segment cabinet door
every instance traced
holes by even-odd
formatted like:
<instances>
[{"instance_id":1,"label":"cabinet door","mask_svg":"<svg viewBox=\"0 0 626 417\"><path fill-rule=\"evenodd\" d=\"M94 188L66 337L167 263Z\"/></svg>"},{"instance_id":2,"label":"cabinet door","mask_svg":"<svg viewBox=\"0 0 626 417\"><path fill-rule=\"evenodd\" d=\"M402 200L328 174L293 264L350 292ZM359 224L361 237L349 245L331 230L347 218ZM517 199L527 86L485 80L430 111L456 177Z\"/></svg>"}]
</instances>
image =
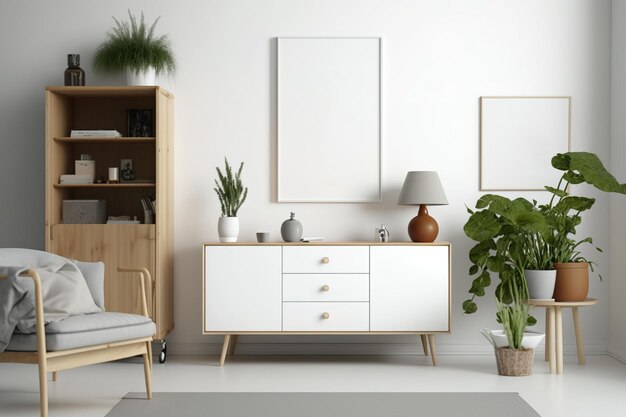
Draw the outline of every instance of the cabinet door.
<instances>
[{"instance_id":1,"label":"cabinet door","mask_svg":"<svg viewBox=\"0 0 626 417\"><path fill-rule=\"evenodd\" d=\"M371 331L449 331L449 246L372 246L370 254L371 265L370 276L370 307Z\"/></svg>"},{"instance_id":2,"label":"cabinet door","mask_svg":"<svg viewBox=\"0 0 626 417\"><path fill-rule=\"evenodd\" d=\"M86 262L93 261L102 261L105 265L105 279L104 283L105 299L105 309L109 311L142 314L141 305L141 297L139 281L130 273L121 273L117 271L118 266L134 268L147 268L155 279L154 270L155 262L154 225L136 225L72 224L62 225L53 225L52 238L50 244L50 251L65 257ZM153 285L148 282L147 293L149 313L153 312Z\"/></svg>"},{"instance_id":3,"label":"cabinet door","mask_svg":"<svg viewBox=\"0 0 626 417\"><path fill-rule=\"evenodd\" d=\"M153 284L154 280L158 278L155 274L155 260L156 256L155 237L155 224L128 225L120 224L118 225L107 225L107 227L113 226L116 230L116 245L113 249L116 253L116 263L110 266L115 270L107 278L105 282L105 295L106 307L108 311L124 312L142 315L139 273L123 273L117 272L117 268L148 268L153 282L148 282L146 288L147 300L149 315L159 324L155 317L154 302L156 289Z\"/></svg>"},{"instance_id":4,"label":"cabinet door","mask_svg":"<svg viewBox=\"0 0 626 417\"><path fill-rule=\"evenodd\" d=\"M281 285L282 275L280 246L206 246L204 255L205 305L205 332L259 331L281 331L281 313L282 304Z\"/></svg>"}]
</instances>

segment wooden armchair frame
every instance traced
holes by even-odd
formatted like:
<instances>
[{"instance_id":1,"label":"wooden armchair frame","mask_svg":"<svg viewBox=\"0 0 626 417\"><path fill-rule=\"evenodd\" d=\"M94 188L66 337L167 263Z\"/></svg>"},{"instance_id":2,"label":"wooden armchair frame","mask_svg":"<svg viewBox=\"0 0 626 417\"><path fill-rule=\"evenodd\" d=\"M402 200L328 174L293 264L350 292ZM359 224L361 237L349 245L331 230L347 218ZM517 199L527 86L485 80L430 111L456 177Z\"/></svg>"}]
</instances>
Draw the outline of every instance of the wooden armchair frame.
<instances>
[{"instance_id":1,"label":"wooden armchair frame","mask_svg":"<svg viewBox=\"0 0 626 417\"><path fill-rule=\"evenodd\" d=\"M0 353L0 363L17 363L38 364L39 373L40 401L41 417L48 417L48 402L47 373L52 371L52 380L56 381L58 371L74 368L86 365L106 362L136 356L143 355L146 391L148 400L152 398L151 383L152 352L151 347L152 337L146 337L117 342L59 351L47 352L43 310L43 300L40 277L35 270L29 269L19 276L26 278L30 277L34 281L35 293L35 304L37 348L37 352L6 351ZM145 280L151 281L150 272L145 268L118 268L118 272L131 272L139 274L141 295L142 315L149 317L147 304ZM7 276L0 276L0 280L7 279Z\"/></svg>"}]
</instances>

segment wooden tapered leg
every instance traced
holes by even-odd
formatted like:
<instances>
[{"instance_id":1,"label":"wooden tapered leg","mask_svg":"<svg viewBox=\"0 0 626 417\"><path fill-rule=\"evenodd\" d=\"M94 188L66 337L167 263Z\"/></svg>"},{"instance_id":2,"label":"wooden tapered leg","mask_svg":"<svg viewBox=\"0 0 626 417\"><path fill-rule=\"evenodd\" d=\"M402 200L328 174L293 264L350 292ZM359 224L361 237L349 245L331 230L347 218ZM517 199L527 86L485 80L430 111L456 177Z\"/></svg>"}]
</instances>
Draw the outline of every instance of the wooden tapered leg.
<instances>
[{"instance_id":1,"label":"wooden tapered leg","mask_svg":"<svg viewBox=\"0 0 626 417\"><path fill-rule=\"evenodd\" d=\"M546 307L545 328L545 361L549 361L550 357L550 353L551 345L550 340L551 328L551 324L550 313L551 309L550 307Z\"/></svg>"},{"instance_id":2,"label":"wooden tapered leg","mask_svg":"<svg viewBox=\"0 0 626 417\"><path fill-rule=\"evenodd\" d=\"M556 363L555 340L555 309L552 307L546 307L548 314L548 324L549 331L546 335L546 347L549 357L550 373L556 373Z\"/></svg>"},{"instance_id":3,"label":"wooden tapered leg","mask_svg":"<svg viewBox=\"0 0 626 417\"><path fill-rule=\"evenodd\" d=\"M236 347L238 340L238 335L232 335L231 338L228 351L228 355L234 355Z\"/></svg>"},{"instance_id":4,"label":"wooden tapered leg","mask_svg":"<svg viewBox=\"0 0 626 417\"><path fill-rule=\"evenodd\" d=\"M146 346L150 367L152 367L153 361L152 347L152 343L148 341L147 343L146 341Z\"/></svg>"},{"instance_id":5,"label":"wooden tapered leg","mask_svg":"<svg viewBox=\"0 0 626 417\"><path fill-rule=\"evenodd\" d=\"M572 311L575 331L577 348L578 362L581 366L585 364L584 340L580 323L578 307L572 307Z\"/></svg>"},{"instance_id":6,"label":"wooden tapered leg","mask_svg":"<svg viewBox=\"0 0 626 417\"><path fill-rule=\"evenodd\" d=\"M52 372L52 381L55 382L57 381L58 377L58 375L56 371L54 372Z\"/></svg>"},{"instance_id":7,"label":"wooden tapered leg","mask_svg":"<svg viewBox=\"0 0 626 417\"><path fill-rule=\"evenodd\" d=\"M40 400L40 407L41 417L48 417L48 398L47 381L46 360L44 356L43 361L40 355L39 366L39 378Z\"/></svg>"},{"instance_id":8,"label":"wooden tapered leg","mask_svg":"<svg viewBox=\"0 0 626 417\"><path fill-rule=\"evenodd\" d=\"M556 362L556 370L557 374L563 374L563 346L562 323L562 312L561 308L557 306L555 309L555 340Z\"/></svg>"},{"instance_id":9,"label":"wooden tapered leg","mask_svg":"<svg viewBox=\"0 0 626 417\"><path fill-rule=\"evenodd\" d=\"M428 344L427 335L421 335L421 341L424 353L427 357L429 353L428 348Z\"/></svg>"},{"instance_id":10,"label":"wooden tapered leg","mask_svg":"<svg viewBox=\"0 0 626 417\"><path fill-rule=\"evenodd\" d=\"M436 352L435 341L433 333L428 335L428 340L429 344L431 357L433 366L437 366Z\"/></svg>"},{"instance_id":11,"label":"wooden tapered leg","mask_svg":"<svg viewBox=\"0 0 626 417\"><path fill-rule=\"evenodd\" d=\"M229 344L231 336L229 335L225 335L221 354L220 359L220 366L224 366L225 361L228 351Z\"/></svg>"},{"instance_id":12,"label":"wooden tapered leg","mask_svg":"<svg viewBox=\"0 0 626 417\"><path fill-rule=\"evenodd\" d=\"M152 397L151 380L151 365L150 356L147 350L143 355L144 363L145 382L147 399L151 399Z\"/></svg>"}]
</instances>

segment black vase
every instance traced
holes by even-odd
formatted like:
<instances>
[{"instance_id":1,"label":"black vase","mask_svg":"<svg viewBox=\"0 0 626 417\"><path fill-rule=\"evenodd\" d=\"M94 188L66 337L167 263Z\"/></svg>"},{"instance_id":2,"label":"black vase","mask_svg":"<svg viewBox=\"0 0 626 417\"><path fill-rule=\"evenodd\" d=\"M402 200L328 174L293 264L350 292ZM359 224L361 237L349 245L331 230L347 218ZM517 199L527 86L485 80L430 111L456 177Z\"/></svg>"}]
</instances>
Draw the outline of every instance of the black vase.
<instances>
[{"instance_id":1,"label":"black vase","mask_svg":"<svg viewBox=\"0 0 626 417\"><path fill-rule=\"evenodd\" d=\"M68 67L64 73L64 86L85 86L85 74L84 70L80 68L80 54L68 54L67 57L68 63Z\"/></svg>"}]
</instances>

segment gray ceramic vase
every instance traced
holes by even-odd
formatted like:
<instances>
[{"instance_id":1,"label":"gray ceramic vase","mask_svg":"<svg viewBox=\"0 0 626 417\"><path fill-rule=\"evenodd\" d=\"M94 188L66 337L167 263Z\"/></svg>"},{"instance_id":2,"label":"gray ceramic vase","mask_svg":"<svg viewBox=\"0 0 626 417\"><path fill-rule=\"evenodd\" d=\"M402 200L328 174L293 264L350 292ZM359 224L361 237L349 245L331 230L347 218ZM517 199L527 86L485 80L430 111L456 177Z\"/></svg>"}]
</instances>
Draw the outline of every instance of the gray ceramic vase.
<instances>
[{"instance_id":1,"label":"gray ceramic vase","mask_svg":"<svg viewBox=\"0 0 626 417\"><path fill-rule=\"evenodd\" d=\"M291 212L290 214L290 218L282 223L281 229L281 233L282 239L286 242L298 242L302 239L303 229L302 224L297 220L295 218L295 213Z\"/></svg>"}]
</instances>

